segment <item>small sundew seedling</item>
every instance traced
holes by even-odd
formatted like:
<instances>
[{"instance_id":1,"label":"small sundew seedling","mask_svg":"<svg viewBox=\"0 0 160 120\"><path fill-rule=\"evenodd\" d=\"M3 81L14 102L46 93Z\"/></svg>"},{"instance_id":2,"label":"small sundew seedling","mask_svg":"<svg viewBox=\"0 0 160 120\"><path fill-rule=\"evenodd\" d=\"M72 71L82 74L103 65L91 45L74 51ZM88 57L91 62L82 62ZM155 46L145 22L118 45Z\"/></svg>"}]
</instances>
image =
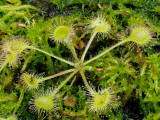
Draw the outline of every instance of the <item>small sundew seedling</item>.
<instances>
[{"instance_id":1,"label":"small sundew seedling","mask_svg":"<svg viewBox=\"0 0 160 120\"><path fill-rule=\"evenodd\" d=\"M94 32L99 33L97 32L104 33L108 33L111 27L105 20L98 18L97 19L92 21L91 24L91 28L95 29L94 30Z\"/></svg>"},{"instance_id":2,"label":"small sundew seedling","mask_svg":"<svg viewBox=\"0 0 160 120\"><path fill-rule=\"evenodd\" d=\"M11 66L14 62L15 64L19 58L20 54L26 49L29 47L28 43L26 43L24 38L22 37L10 37L7 39L3 39L2 42L1 46L0 47L1 47L3 52L1 56L1 58L5 59L5 62L4 60L2 64L1 62L0 71L5 67L5 65L9 63Z\"/></svg>"},{"instance_id":3,"label":"small sundew seedling","mask_svg":"<svg viewBox=\"0 0 160 120\"><path fill-rule=\"evenodd\" d=\"M16 63L19 57L19 54L23 52L25 49L29 47L27 43L25 42L24 38L12 37L11 37L7 39L3 39L2 42L3 44L1 45L3 53L2 52L1 59L3 58L4 59L3 63L2 61L0 67L0 72L5 66L5 65L9 63L11 65L14 63Z\"/></svg>"},{"instance_id":4,"label":"small sundew seedling","mask_svg":"<svg viewBox=\"0 0 160 120\"><path fill-rule=\"evenodd\" d=\"M130 35L127 39L130 41L132 41L136 43L141 46L146 45L150 40L152 38L148 29L144 27L135 27L137 28L133 28L131 31Z\"/></svg>"}]
</instances>

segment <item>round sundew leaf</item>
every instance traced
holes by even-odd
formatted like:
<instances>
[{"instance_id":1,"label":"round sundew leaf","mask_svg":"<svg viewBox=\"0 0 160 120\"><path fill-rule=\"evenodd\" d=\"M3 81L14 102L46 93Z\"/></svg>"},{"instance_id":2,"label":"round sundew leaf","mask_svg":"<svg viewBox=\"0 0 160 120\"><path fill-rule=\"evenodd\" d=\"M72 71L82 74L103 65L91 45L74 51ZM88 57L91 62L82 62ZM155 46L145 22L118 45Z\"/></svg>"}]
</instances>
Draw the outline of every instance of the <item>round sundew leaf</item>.
<instances>
[{"instance_id":1,"label":"round sundew leaf","mask_svg":"<svg viewBox=\"0 0 160 120\"><path fill-rule=\"evenodd\" d=\"M97 32L108 33L108 32L110 29L110 25L106 22L102 20L98 19L96 20L94 20L91 24L91 28L94 28L94 32Z\"/></svg>"},{"instance_id":2,"label":"round sundew leaf","mask_svg":"<svg viewBox=\"0 0 160 120\"><path fill-rule=\"evenodd\" d=\"M66 40L70 32L70 28L67 26L58 26L54 31L54 38L58 41L63 42L61 41L59 40Z\"/></svg>"},{"instance_id":3,"label":"round sundew leaf","mask_svg":"<svg viewBox=\"0 0 160 120\"><path fill-rule=\"evenodd\" d=\"M52 109L54 104L51 96L41 96L35 100L35 106L39 109L47 110L51 110Z\"/></svg>"},{"instance_id":4,"label":"round sundew leaf","mask_svg":"<svg viewBox=\"0 0 160 120\"><path fill-rule=\"evenodd\" d=\"M140 45L144 45L148 43L151 38L150 34L147 29L143 28L134 28L131 33L129 37L128 38L129 40L134 42Z\"/></svg>"},{"instance_id":5,"label":"round sundew leaf","mask_svg":"<svg viewBox=\"0 0 160 120\"><path fill-rule=\"evenodd\" d=\"M13 53L9 53L11 54L6 54L6 60L8 63L12 63L16 62L17 58L17 56Z\"/></svg>"},{"instance_id":6,"label":"round sundew leaf","mask_svg":"<svg viewBox=\"0 0 160 120\"><path fill-rule=\"evenodd\" d=\"M13 40L13 41L6 42L4 46L4 47L6 50L12 52L10 53L20 54L22 52L24 52L22 51L28 47L28 45L26 45L26 44L22 42L17 40Z\"/></svg>"},{"instance_id":7,"label":"round sundew leaf","mask_svg":"<svg viewBox=\"0 0 160 120\"><path fill-rule=\"evenodd\" d=\"M101 94L97 93L94 94L94 99L92 108L93 107L95 109L100 110L104 109L107 104L109 103L110 99L110 94L108 90L105 91L105 92Z\"/></svg>"},{"instance_id":8,"label":"round sundew leaf","mask_svg":"<svg viewBox=\"0 0 160 120\"><path fill-rule=\"evenodd\" d=\"M40 79L37 78L30 74L26 73L22 75L21 78L21 80L22 78L24 82L27 86L28 87L31 89L36 88L37 88L40 82Z\"/></svg>"}]
</instances>

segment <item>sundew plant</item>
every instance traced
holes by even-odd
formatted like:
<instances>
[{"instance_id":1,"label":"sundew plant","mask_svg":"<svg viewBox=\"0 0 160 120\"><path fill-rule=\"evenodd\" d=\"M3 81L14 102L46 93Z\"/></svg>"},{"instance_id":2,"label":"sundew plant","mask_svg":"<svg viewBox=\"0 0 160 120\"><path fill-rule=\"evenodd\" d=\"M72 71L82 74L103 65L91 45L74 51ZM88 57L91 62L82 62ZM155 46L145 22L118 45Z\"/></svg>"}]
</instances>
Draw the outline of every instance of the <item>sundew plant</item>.
<instances>
[{"instance_id":1,"label":"sundew plant","mask_svg":"<svg viewBox=\"0 0 160 120\"><path fill-rule=\"evenodd\" d=\"M2 0L0 3L0 83L0 120L54 120L58 119L67 120L91 120L95 119L116 120L127 120L131 119L156 120L160 119L160 46L160 41L159 37L160 33L160 24L159 20L160 8L160 4L159 0L111 0L73 0L48 0L44 1L38 0Z\"/></svg>"}]
</instances>

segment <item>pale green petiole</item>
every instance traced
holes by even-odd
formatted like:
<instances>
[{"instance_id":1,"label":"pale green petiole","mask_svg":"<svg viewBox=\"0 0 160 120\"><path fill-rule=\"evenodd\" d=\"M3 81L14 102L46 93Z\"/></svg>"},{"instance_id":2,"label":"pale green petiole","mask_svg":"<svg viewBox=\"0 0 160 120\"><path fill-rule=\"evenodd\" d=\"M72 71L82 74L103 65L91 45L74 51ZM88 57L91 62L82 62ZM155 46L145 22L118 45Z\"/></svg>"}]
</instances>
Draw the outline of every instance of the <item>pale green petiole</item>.
<instances>
[{"instance_id":1,"label":"pale green petiole","mask_svg":"<svg viewBox=\"0 0 160 120\"><path fill-rule=\"evenodd\" d=\"M62 82L58 87L51 95L53 97L65 84L79 71L77 70L75 70L72 74L68 75L70 76L66 78L65 81Z\"/></svg>"},{"instance_id":2,"label":"pale green petiole","mask_svg":"<svg viewBox=\"0 0 160 120\"><path fill-rule=\"evenodd\" d=\"M51 76L40 79L41 82L46 80L50 79L63 75L74 71L76 69L71 69L61 72L58 73Z\"/></svg>"},{"instance_id":3,"label":"pale green petiole","mask_svg":"<svg viewBox=\"0 0 160 120\"><path fill-rule=\"evenodd\" d=\"M6 60L2 65L0 69L0 73L1 72L3 68L7 65L8 62Z\"/></svg>"},{"instance_id":4,"label":"pale green petiole","mask_svg":"<svg viewBox=\"0 0 160 120\"><path fill-rule=\"evenodd\" d=\"M78 61L79 63L79 60L77 56L76 52L74 48L71 44L72 43L68 43L68 47L69 47L77 63Z\"/></svg>"},{"instance_id":5,"label":"pale green petiole","mask_svg":"<svg viewBox=\"0 0 160 120\"><path fill-rule=\"evenodd\" d=\"M89 60L85 62L84 61L84 65L86 65L91 62L97 59L102 56L116 47L128 41L128 39L124 40L118 43L104 51L98 55Z\"/></svg>"},{"instance_id":6,"label":"pale green petiole","mask_svg":"<svg viewBox=\"0 0 160 120\"><path fill-rule=\"evenodd\" d=\"M98 32L93 32L93 33L86 47L84 52L83 53L82 57L81 58L81 62L83 62L86 54L94 38L97 33Z\"/></svg>"},{"instance_id":7,"label":"pale green petiole","mask_svg":"<svg viewBox=\"0 0 160 120\"><path fill-rule=\"evenodd\" d=\"M26 48L36 50L50 56L59 60L68 64L72 66L74 66L74 63L73 63L62 58L56 56L43 50L36 48L33 46L29 46Z\"/></svg>"},{"instance_id":8,"label":"pale green petiole","mask_svg":"<svg viewBox=\"0 0 160 120\"><path fill-rule=\"evenodd\" d=\"M89 85L87 81L83 71L81 70L80 69L80 73L85 85L89 91L89 92L94 93L94 92L90 86Z\"/></svg>"},{"instance_id":9,"label":"pale green petiole","mask_svg":"<svg viewBox=\"0 0 160 120\"><path fill-rule=\"evenodd\" d=\"M14 115L20 106L24 97L25 90L23 89L19 92L21 92L19 99L18 103L17 101L17 106L15 108L13 114Z\"/></svg>"}]
</instances>

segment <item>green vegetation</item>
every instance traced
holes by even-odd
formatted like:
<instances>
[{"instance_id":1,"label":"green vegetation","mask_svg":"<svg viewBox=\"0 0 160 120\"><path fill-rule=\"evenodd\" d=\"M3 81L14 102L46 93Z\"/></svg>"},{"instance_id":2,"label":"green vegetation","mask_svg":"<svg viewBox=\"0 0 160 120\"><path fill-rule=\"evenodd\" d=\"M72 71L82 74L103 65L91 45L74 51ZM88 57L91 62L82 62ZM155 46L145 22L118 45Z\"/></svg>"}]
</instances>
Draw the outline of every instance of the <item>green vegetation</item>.
<instances>
[{"instance_id":1,"label":"green vegetation","mask_svg":"<svg viewBox=\"0 0 160 120\"><path fill-rule=\"evenodd\" d=\"M0 120L13 120L17 119L34 120L53 120L57 119L68 120L76 119L79 120L83 119L90 120L96 119L123 120L135 119L154 120L160 119L160 41L159 37L160 33L159 10L160 4L159 0L96 0L48 0L44 1L38 0L1 0L0 5L0 74Z\"/></svg>"}]
</instances>

